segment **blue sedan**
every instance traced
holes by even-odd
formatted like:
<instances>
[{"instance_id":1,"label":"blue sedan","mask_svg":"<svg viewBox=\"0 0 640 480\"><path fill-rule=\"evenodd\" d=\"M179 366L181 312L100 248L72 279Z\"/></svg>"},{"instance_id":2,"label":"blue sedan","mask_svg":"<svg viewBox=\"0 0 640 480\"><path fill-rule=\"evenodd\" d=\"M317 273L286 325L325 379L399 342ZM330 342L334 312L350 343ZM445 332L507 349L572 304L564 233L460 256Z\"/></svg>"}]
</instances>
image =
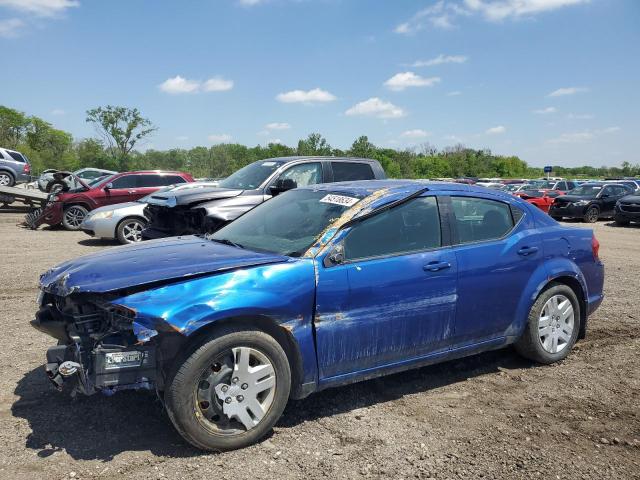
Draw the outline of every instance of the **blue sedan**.
<instances>
[{"instance_id":1,"label":"blue sedan","mask_svg":"<svg viewBox=\"0 0 640 480\"><path fill-rule=\"evenodd\" d=\"M585 336L588 318L603 300L604 268L598 257L598 243L590 229L564 227L528 203L501 192L459 184L387 180L317 185L285 192L260 205L212 235L176 237L110 249L61 264L42 275L38 311L31 325L59 340L47 353L46 373L57 388L86 394L111 393L125 389L157 389L177 430L189 442L204 450L224 450L248 446L263 437L280 417L289 398L301 398L322 389L513 345L525 357L544 365L564 359L578 339Z\"/></svg>"}]
</instances>

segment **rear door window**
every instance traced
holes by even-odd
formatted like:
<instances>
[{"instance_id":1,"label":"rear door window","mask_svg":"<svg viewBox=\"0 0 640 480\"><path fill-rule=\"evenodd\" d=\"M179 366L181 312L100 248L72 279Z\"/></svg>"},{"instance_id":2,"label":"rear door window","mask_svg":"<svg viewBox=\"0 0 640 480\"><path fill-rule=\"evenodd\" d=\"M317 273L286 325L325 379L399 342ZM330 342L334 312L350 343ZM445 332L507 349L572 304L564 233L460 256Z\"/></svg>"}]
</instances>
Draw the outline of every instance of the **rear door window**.
<instances>
[{"instance_id":1,"label":"rear door window","mask_svg":"<svg viewBox=\"0 0 640 480\"><path fill-rule=\"evenodd\" d=\"M137 175L125 175L115 179L111 182L113 186L112 189L118 189L137 188Z\"/></svg>"},{"instance_id":2,"label":"rear door window","mask_svg":"<svg viewBox=\"0 0 640 480\"><path fill-rule=\"evenodd\" d=\"M457 238L455 243L462 244L503 238L515 225L510 206L506 203L498 201L474 197L451 197L452 209L454 217L454 227Z\"/></svg>"},{"instance_id":3,"label":"rear door window","mask_svg":"<svg viewBox=\"0 0 640 480\"><path fill-rule=\"evenodd\" d=\"M370 165L366 163L346 162L331 162L333 172L334 182L348 181L367 180L374 179L375 176Z\"/></svg>"}]
</instances>

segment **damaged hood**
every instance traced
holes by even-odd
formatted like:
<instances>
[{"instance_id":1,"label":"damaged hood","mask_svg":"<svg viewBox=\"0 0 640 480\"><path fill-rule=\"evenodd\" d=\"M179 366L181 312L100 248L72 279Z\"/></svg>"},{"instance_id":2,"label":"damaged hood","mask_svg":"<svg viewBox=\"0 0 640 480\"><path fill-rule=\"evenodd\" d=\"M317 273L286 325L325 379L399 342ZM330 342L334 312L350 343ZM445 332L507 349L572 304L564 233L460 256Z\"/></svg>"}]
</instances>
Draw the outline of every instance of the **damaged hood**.
<instances>
[{"instance_id":1,"label":"damaged hood","mask_svg":"<svg viewBox=\"0 0 640 480\"><path fill-rule=\"evenodd\" d=\"M187 189L158 193L150 195L147 199L149 204L171 207L178 205L186 205L188 206L212 200L234 197L241 195L244 190L234 189L230 189L215 187L209 187L207 188Z\"/></svg>"},{"instance_id":2,"label":"damaged hood","mask_svg":"<svg viewBox=\"0 0 640 480\"><path fill-rule=\"evenodd\" d=\"M50 293L64 296L78 292L87 292L102 293L165 281L169 281L234 269L287 261L288 257L276 254L260 253L214 242L195 236L173 237L109 249L62 263L43 274L40 279L40 287Z\"/></svg>"}]
</instances>

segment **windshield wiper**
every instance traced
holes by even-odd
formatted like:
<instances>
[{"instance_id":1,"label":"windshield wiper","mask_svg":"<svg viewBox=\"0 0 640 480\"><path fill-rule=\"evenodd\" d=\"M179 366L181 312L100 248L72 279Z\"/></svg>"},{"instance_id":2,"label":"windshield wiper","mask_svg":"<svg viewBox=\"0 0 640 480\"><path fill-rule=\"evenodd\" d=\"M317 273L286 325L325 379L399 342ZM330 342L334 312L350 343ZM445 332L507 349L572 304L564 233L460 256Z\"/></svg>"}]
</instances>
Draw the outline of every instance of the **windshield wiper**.
<instances>
[{"instance_id":1,"label":"windshield wiper","mask_svg":"<svg viewBox=\"0 0 640 480\"><path fill-rule=\"evenodd\" d=\"M245 249L245 247L228 239L209 238L211 239L209 240L227 245L243 249Z\"/></svg>"}]
</instances>

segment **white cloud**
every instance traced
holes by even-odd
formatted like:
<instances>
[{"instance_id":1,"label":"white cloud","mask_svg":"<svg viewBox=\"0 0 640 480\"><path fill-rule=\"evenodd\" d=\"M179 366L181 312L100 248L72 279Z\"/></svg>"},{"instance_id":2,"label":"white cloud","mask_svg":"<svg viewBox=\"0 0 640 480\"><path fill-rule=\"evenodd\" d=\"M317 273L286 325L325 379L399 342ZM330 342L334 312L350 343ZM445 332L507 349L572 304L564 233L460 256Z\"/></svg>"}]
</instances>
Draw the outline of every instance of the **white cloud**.
<instances>
[{"instance_id":1,"label":"white cloud","mask_svg":"<svg viewBox=\"0 0 640 480\"><path fill-rule=\"evenodd\" d=\"M287 92L281 93L276 96L276 100L285 103L303 103L307 104L320 103L325 103L337 100L334 95L327 91L319 88L315 88L307 91L301 90L294 90Z\"/></svg>"},{"instance_id":2,"label":"white cloud","mask_svg":"<svg viewBox=\"0 0 640 480\"><path fill-rule=\"evenodd\" d=\"M479 16L488 21L495 22L532 16L570 6L586 3L590 0L439 0L428 7L420 10L407 21L401 23L393 30L399 34L407 35L415 33L429 26L442 29L450 29L455 27L455 21L462 17Z\"/></svg>"},{"instance_id":3,"label":"white cloud","mask_svg":"<svg viewBox=\"0 0 640 480\"><path fill-rule=\"evenodd\" d=\"M489 135L491 135L502 134L506 132L506 127L505 127L501 125L487 129L485 133Z\"/></svg>"},{"instance_id":4,"label":"white cloud","mask_svg":"<svg viewBox=\"0 0 640 480\"><path fill-rule=\"evenodd\" d=\"M445 94L448 96L457 96L462 95L462 92L460 91L452 91Z\"/></svg>"},{"instance_id":5,"label":"white cloud","mask_svg":"<svg viewBox=\"0 0 640 480\"><path fill-rule=\"evenodd\" d=\"M465 63L468 59L468 57L463 55L447 55L441 54L436 57L429 60L418 60L408 66L410 66L414 68L434 66L444 64L453 63L458 64Z\"/></svg>"},{"instance_id":6,"label":"white cloud","mask_svg":"<svg viewBox=\"0 0 640 480\"><path fill-rule=\"evenodd\" d=\"M278 138L274 138L267 141L267 144L282 144L282 140Z\"/></svg>"},{"instance_id":7,"label":"white cloud","mask_svg":"<svg viewBox=\"0 0 640 480\"><path fill-rule=\"evenodd\" d=\"M501 21L510 18L515 18L529 16L551 11L565 7L586 3L590 0L490 0L465 0L465 6L471 11L481 13L487 20L494 21Z\"/></svg>"},{"instance_id":8,"label":"white cloud","mask_svg":"<svg viewBox=\"0 0 640 480\"><path fill-rule=\"evenodd\" d=\"M175 76L177 77L169 78L159 85L160 90L165 91L163 92L173 94L186 93L194 93L198 91L200 84L198 81L190 80L184 78L179 75Z\"/></svg>"},{"instance_id":9,"label":"white cloud","mask_svg":"<svg viewBox=\"0 0 640 480\"><path fill-rule=\"evenodd\" d=\"M208 140L215 143L227 143L231 141L232 140L232 136L228 134L224 133L225 134L212 134L208 136Z\"/></svg>"},{"instance_id":10,"label":"white cloud","mask_svg":"<svg viewBox=\"0 0 640 480\"><path fill-rule=\"evenodd\" d=\"M546 96L551 97L557 97L562 96L573 95L579 93L584 93L590 90L586 87L568 87L564 88L560 88L551 92Z\"/></svg>"},{"instance_id":11,"label":"white cloud","mask_svg":"<svg viewBox=\"0 0 640 480\"><path fill-rule=\"evenodd\" d=\"M25 13L43 17L52 17L63 13L70 8L79 6L80 2L76 0L0 0L0 6L4 7Z\"/></svg>"},{"instance_id":12,"label":"white cloud","mask_svg":"<svg viewBox=\"0 0 640 480\"><path fill-rule=\"evenodd\" d=\"M65 110L61 109L54 109L51 111L51 115L57 116L61 116L66 114Z\"/></svg>"},{"instance_id":13,"label":"white cloud","mask_svg":"<svg viewBox=\"0 0 640 480\"><path fill-rule=\"evenodd\" d=\"M577 114L569 113L567 116L568 119L573 120L589 120L594 118L596 117L592 114Z\"/></svg>"},{"instance_id":14,"label":"white cloud","mask_svg":"<svg viewBox=\"0 0 640 480\"><path fill-rule=\"evenodd\" d=\"M181 141L185 141L189 139L189 137L184 135L180 135L182 136L178 136L177 135L176 140Z\"/></svg>"},{"instance_id":15,"label":"white cloud","mask_svg":"<svg viewBox=\"0 0 640 480\"><path fill-rule=\"evenodd\" d=\"M204 92L228 91L232 89L235 83L231 80L228 80L218 76L219 77L213 77L207 80L203 83L201 87Z\"/></svg>"},{"instance_id":16,"label":"white cloud","mask_svg":"<svg viewBox=\"0 0 640 480\"><path fill-rule=\"evenodd\" d=\"M265 125L265 129L268 130L287 130L291 128L291 124L283 122L282 123L278 122L272 122L274 123L269 123Z\"/></svg>"},{"instance_id":17,"label":"white cloud","mask_svg":"<svg viewBox=\"0 0 640 480\"><path fill-rule=\"evenodd\" d=\"M621 130L622 129L618 126L613 126L604 129L599 132L602 133L613 133Z\"/></svg>"},{"instance_id":18,"label":"white cloud","mask_svg":"<svg viewBox=\"0 0 640 480\"><path fill-rule=\"evenodd\" d=\"M12 19L0 20L0 37L9 38L14 38L20 35L22 29L26 26L24 22L17 18L10 18Z\"/></svg>"},{"instance_id":19,"label":"white cloud","mask_svg":"<svg viewBox=\"0 0 640 480\"><path fill-rule=\"evenodd\" d=\"M554 113L558 110L554 107L547 107L541 109L533 110L533 113L537 114L541 114L541 115Z\"/></svg>"},{"instance_id":20,"label":"white cloud","mask_svg":"<svg viewBox=\"0 0 640 480\"><path fill-rule=\"evenodd\" d=\"M177 77L169 78L159 85L159 87L163 92L173 94L207 92L227 91L233 88L234 82L220 77L213 77L203 82L196 80L187 79L179 75L175 76Z\"/></svg>"},{"instance_id":21,"label":"white cloud","mask_svg":"<svg viewBox=\"0 0 640 480\"><path fill-rule=\"evenodd\" d=\"M443 139L449 141L458 142L458 143L462 142L462 138L452 134L450 134L445 136L444 135Z\"/></svg>"},{"instance_id":22,"label":"white cloud","mask_svg":"<svg viewBox=\"0 0 640 480\"><path fill-rule=\"evenodd\" d=\"M426 78L411 72L403 72L395 75L383 83L388 88L395 91L401 91L409 87L429 87L439 83L441 79L438 77L432 77Z\"/></svg>"},{"instance_id":23,"label":"white cloud","mask_svg":"<svg viewBox=\"0 0 640 480\"><path fill-rule=\"evenodd\" d=\"M389 102L386 102L377 97L373 97L358 103L346 111L344 115L351 116L371 116L384 119L399 118L405 116L406 112L401 108L396 106Z\"/></svg>"},{"instance_id":24,"label":"white cloud","mask_svg":"<svg viewBox=\"0 0 640 480\"><path fill-rule=\"evenodd\" d=\"M595 135L591 132L586 131L584 132L564 133L557 137L549 140L548 143L556 144L569 143L581 143L593 139Z\"/></svg>"},{"instance_id":25,"label":"white cloud","mask_svg":"<svg viewBox=\"0 0 640 480\"><path fill-rule=\"evenodd\" d=\"M241 6L245 6L249 7L258 5L266 2L264 1L266 0L238 0L238 2Z\"/></svg>"},{"instance_id":26,"label":"white cloud","mask_svg":"<svg viewBox=\"0 0 640 480\"><path fill-rule=\"evenodd\" d=\"M431 133L422 129L411 129L413 130L408 130L403 132L400 136L404 138L415 139L425 138L431 135Z\"/></svg>"}]
</instances>

